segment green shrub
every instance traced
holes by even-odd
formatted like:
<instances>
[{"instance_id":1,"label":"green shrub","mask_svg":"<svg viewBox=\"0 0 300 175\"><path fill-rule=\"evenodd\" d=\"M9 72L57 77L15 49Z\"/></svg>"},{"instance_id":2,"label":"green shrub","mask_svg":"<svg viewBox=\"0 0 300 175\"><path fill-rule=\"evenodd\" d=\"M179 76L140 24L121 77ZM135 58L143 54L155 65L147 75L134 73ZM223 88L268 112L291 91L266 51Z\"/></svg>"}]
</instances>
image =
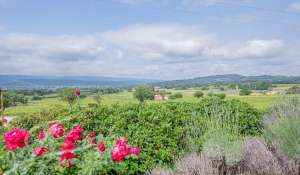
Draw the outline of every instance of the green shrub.
<instances>
[{"instance_id":1,"label":"green shrub","mask_svg":"<svg viewBox=\"0 0 300 175\"><path fill-rule=\"evenodd\" d=\"M34 95L32 98L32 100L35 100L33 101L38 100L42 100L44 98L42 96L38 96Z\"/></svg>"},{"instance_id":2,"label":"green shrub","mask_svg":"<svg viewBox=\"0 0 300 175\"><path fill-rule=\"evenodd\" d=\"M198 91L194 93L194 97L199 98L203 97L204 95L205 94L201 91Z\"/></svg>"},{"instance_id":3,"label":"green shrub","mask_svg":"<svg viewBox=\"0 0 300 175\"><path fill-rule=\"evenodd\" d=\"M289 88L286 93L289 94L300 94L300 86L293 86Z\"/></svg>"},{"instance_id":4,"label":"green shrub","mask_svg":"<svg viewBox=\"0 0 300 175\"><path fill-rule=\"evenodd\" d=\"M103 134L104 137L111 135L122 136L128 136L129 140L132 140L132 144L141 147L141 154L138 160L132 163L127 159L121 169L114 170L121 175L124 171L128 174L141 174L157 166L173 166L173 161L190 149L191 142L200 149L202 143L200 137L211 127L213 122L207 122L213 119L218 121L223 127L234 128L242 135L253 135L260 134L262 128L260 112L254 109L247 104L236 100L222 100L219 98L204 98L197 103L177 102L132 104L107 106L103 105L87 108L69 115L65 114L53 118L58 119L68 128L72 127L75 123L79 123L85 130L92 130L99 134ZM28 125L24 128L30 128L35 125L35 130L38 128L47 128L49 121L54 119L45 117L44 120L30 121L35 123L33 124L19 122L13 127Z\"/></svg>"},{"instance_id":5,"label":"green shrub","mask_svg":"<svg viewBox=\"0 0 300 175\"><path fill-rule=\"evenodd\" d=\"M289 101L284 101L280 104L278 104L271 109L269 113L265 116L265 120L264 125L265 126L264 133L265 138L276 147L283 152L289 156L293 158L300 158L300 136L299 138L300 132L300 100L296 97L292 97L294 98L287 100Z\"/></svg>"},{"instance_id":6,"label":"green shrub","mask_svg":"<svg viewBox=\"0 0 300 175\"><path fill-rule=\"evenodd\" d=\"M224 93L214 94L216 93L209 93L208 96L211 97L217 97L221 99L225 99L226 98L226 94Z\"/></svg>"},{"instance_id":7,"label":"green shrub","mask_svg":"<svg viewBox=\"0 0 300 175\"><path fill-rule=\"evenodd\" d=\"M20 128L29 130L34 131L38 131L39 129L44 127L45 128L48 126L49 122L59 119L62 116L64 116L68 114L67 110L62 106L57 105L45 110L44 110L38 113L36 113L29 115L20 116L16 118L13 120L12 121L9 126L11 128Z\"/></svg>"},{"instance_id":8,"label":"green shrub","mask_svg":"<svg viewBox=\"0 0 300 175\"><path fill-rule=\"evenodd\" d=\"M253 92L251 90L247 89L241 89L239 93L239 95L243 96L247 96L251 94Z\"/></svg>"},{"instance_id":9,"label":"green shrub","mask_svg":"<svg viewBox=\"0 0 300 175\"><path fill-rule=\"evenodd\" d=\"M183 94L181 93L176 93L174 94L169 96L170 99L174 99L183 98Z\"/></svg>"},{"instance_id":10,"label":"green shrub","mask_svg":"<svg viewBox=\"0 0 300 175\"><path fill-rule=\"evenodd\" d=\"M152 100L154 99L155 91L154 93L154 88L149 86L141 86L136 88L134 94L133 92L134 97L140 101L140 102L144 102L146 100Z\"/></svg>"}]
</instances>

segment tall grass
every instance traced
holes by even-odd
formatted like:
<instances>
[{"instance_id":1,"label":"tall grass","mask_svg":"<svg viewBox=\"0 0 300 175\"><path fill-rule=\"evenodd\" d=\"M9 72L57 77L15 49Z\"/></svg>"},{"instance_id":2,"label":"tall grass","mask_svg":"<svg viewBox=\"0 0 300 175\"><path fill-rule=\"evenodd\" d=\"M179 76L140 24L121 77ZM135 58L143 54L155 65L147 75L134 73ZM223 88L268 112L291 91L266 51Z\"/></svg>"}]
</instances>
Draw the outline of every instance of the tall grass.
<instances>
[{"instance_id":1,"label":"tall grass","mask_svg":"<svg viewBox=\"0 0 300 175\"><path fill-rule=\"evenodd\" d=\"M268 114L265 115L264 120L264 136L268 142L275 146L278 150L292 158L300 158L300 100L299 96L294 96L296 97L291 97L283 100L282 102L275 105Z\"/></svg>"}]
</instances>

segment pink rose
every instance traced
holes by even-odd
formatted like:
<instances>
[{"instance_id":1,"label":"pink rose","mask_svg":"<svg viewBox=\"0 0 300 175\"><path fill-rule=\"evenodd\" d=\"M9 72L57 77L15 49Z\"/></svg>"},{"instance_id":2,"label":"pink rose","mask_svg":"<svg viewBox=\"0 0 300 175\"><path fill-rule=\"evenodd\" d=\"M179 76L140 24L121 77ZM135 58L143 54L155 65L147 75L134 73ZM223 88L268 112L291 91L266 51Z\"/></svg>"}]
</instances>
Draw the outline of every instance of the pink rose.
<instances>
[{"instance_id":1,"label":"pink rose","mask_svg":"<svg viewBox=\"0 0 300 175\"><path fill-rule=\"evenodd\" d=\"M14 151L18 148L22 148L26 146L26 144L29 140L30 139L30 135L29 131L22 129L14 129L4 134L4 138L6 146L8 150Z\"/></svg>"},{"instance_id":2,"label":"pink rose","mask_svg":"<svg viewBox=\"0 0 300 175\"><path fill-rule=\"evenodd\" d=\"M74 159L76 157L74 153L70 152L65 152L67 153L63 153L61 156L60 161L60 163L63 167L66 163L68 168L69 166L69 168L73 166L74 165L72 161L72 159Z\"/></svg>"},{"instance_id":3,"label":"pink rose","mask_svg":"<svg viewBox=\"0 0 300 175\"><path fill-rule=\"evenodd\" d=\"M38 157L43 155L47 152L49 152L49 149L46 147L39 147L35 149L33 153L34 155L34 156Z\"/></svg>"},{"instance_id":4,"label":"pink rose","mask_svg":"<svg viewBox=\"0 0 300 175\"><path fill-rule=\"evenodd\" d=\"M128 138L126 137L120 137L117 141L116 145L123 144L127 144L128 142Z\"/></svg>"},{"instance_id":5,"label":"pink rose","mask_svg":"<svg viewBox=\"0 0 300 175\"><path fill-rule=\"evenodd\" d=\"M63 136L64 132L64 130L63 125L57 122L54 122L54 124L53 122L49 128L49 132L53 137L54 138L58 138L62 136Z\"/></svg>"},{"instance_id":6,"label":"pink rose","mask_svg":"<svg viewBox=\"0 0 300 175\"><path fill-rule=\"evenodd\" d=\"M44 140L46 136L46 133L44 131L40 131L38 135L38 139L40 140Z\"/></svg>"},{"instance_id":7,"label":"pink rose","mask_svg":"<svg viewBox=\"0 0 300 175\"><path fill-rule=\"evenodd\" d=\"M79 140L81 139L83 131L81 127L79 126L81 125L79 125L75 127L70 131L68 132L65 140L65 143L70 144L68 143L72 143L74 144Z\"/></svg>"},{"instance_id":8,"label":"pink rose","mask_svg":"<svg viewBox=\"0 0 300 175\"><path fill-rule=\"evenodd\" d=\"M102 142L101 142L97 145L99 152L104 152L106 148L105 144Z\"/></svg>"},{"instance_id":9,"label":"pink rose","mask_svg":"<svg viewBox=\"0 0 300 175\"><path fill-rule=\"evenodd\" d=\"M139 156L140 154L140 148L136 147L130 147L129 150L129 154L132 155Z\"/></svg>"},{"instance_id":10,"label":"pink rose","mask_svg":"<svg viewBox=\"0 0 300 175\"><path fill-rule=\"evenodd\" d=\"M119 144L115 146L111 151L111 156L113 161L118 161L116 162L123 161L128 154L129 152L128 146L125 144Z\"/></svg>"}]
</instances>

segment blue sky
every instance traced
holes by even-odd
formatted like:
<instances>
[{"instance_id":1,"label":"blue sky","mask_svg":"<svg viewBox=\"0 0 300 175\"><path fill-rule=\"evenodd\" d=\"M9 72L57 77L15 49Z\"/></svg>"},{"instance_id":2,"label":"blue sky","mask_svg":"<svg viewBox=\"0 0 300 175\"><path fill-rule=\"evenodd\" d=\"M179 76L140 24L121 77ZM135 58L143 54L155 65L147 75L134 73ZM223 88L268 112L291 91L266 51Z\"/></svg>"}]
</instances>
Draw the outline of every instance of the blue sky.
<instances>
[{"instance_id":1,"label":"blue sky","mask_svg":"<svg viewBox=\"0 0 300 175\"><path fill-rule=\"evenodd\" d=\"M247 75L274 74L272 75L300 75L300 0L155 0L53 0L49 1L31 0L0 0L0 74L58 75L89 75L130 77L164 79L178 79L217 74L224 74L235 73Z\"/></svg>"}]
</instances>

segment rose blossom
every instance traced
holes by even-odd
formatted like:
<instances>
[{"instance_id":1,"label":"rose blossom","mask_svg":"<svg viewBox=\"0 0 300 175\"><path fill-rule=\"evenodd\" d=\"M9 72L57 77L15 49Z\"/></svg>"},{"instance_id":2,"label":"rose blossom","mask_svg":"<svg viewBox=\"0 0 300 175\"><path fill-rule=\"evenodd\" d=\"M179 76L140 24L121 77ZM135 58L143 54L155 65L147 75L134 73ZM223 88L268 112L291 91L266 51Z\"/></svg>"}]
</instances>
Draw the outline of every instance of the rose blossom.
<instances>
[{"instance_id":1,"label":"rose blossom","mask_svg":"<svg viewBox=\"0 0 300 175\"><path fill-rule=\"evenodd\" d=\"M64 153L61 155L60 162L61 165L65 165L67 162L67 165L69 168L73 166L74 165L72 161L72 159L76 157L74 153L70 152L65 152L67 153Z\"/></svg>"},{"instance_id":2,"label":"rose blossom","mask_svg":"<svg viewBox=\"0 0 300 175\"><path fill-rule=\"evenodd\" d=\"M76 88L75 90L75 94L78 98L80 96L81 92L80 93L80 88Z\"/></svg>"},{"instance_id":3,"label":"rose blossom","mask_svg":"<svg viewBox=\"0 0 300 175\"><path fill-rule=\"evenodd\" d=\"M79 126L81 125L77 125L77 126L72 129L72 130L68 132L66 137L65 142L67 144L73 143L73 144L77 142L77 141L81 139L83 131L81 127Z\"/></svg>"},{"instance_id":4,"label":"rose blossom","mask_svg":"<svg viewBox=\"0 0 300 175\"><path fill-rule=\"evenodd\" d=\"M44 131L40 131L38 135L38 139L40 140L44 140L46 136L46 133Z\"/></svg>"},{"instance_id":5,"label":"rose blossom","mask_svg":"<svg viewBox=\"0 0 300 175\"><path fill-rule=\"evenodd\" d=\"M34 155L34 156L38 157L43 155L50 150L46 147L39 147L35 149L33 153Z\"/></svg>"},{"instance_id":6,"label":"rose blossom","mask_svg":"<svg viewBox=\"0 0 300 175\"><path fill-rule=\"evenodd\" d=\"M100 142L97 147L98 147L99 152L104 152L106 148L105 144L102 142Z\"/></svg>"},{"instance_id":7,"label":"rose blossom","mask_svg":"<svg viewBox=\"0 0 300 175\"><path fill-rule=\"evenodd\" d=\"M92 138L91 142L93 143L91 144L97 144L97 142L95 138Z\"/></svg>"},{"instance_id":8,"label":"rose blossom","mask_svg":"<svg viewBox=\"0 0 300 175\"><path fill-rule=\"evenodd\" d=\"M139 156L140 152L140 148L136 147L130 147L129 150L129 154L132 155Z\"/></svg>"},{"instance_id":9,"label":"rose blossom","mask_svg":"<svg viewBox=\"0 0 300 175\"><path fill-rule=\"evenodd\" d=\"M63 125L57 122L54 122L54 124L53 122L49 128L49 130L50 134L54 137L52 138L58 138L62 136L63 136L64 132Z\"/></svg>"},{"instance_id":10,"label":"rose blossom","mask_svg":"<svg viewBox=\"0 0 300 175\"><path fill-rule=\"evenodd\" d=\"M128 152L129 150L127 145L126 144L122 144L120 143L114 147L111 151L111 156L113 161L123 161L128 154L130 152Z\"/></svg>"},{"instance_id":11,"label":"rose blossom","mask_svg":"<svg viewBox=\"0 0 300 175\"><path fill-rule=\"evenodd\" d=\"M128 142L128 138L126 137L120 137L117 141L116 145L123 144L127 144Z\"/></svg>"},{"instance_id":12,"label":"rose blossom","mask_svg":"<svg viewBox=\"0 0 300 175\"><path fill-rule=\"evenodd\" d=\"M96 135L95 134L94 132L89 132L89 137L92 138Z\"/></svg>"},{"instance_id":13,"label":"rose blossom","mask_svg":"<svg viewBox=\"0 0 300 175\"><path fill-rule=\"evenodd\" d=\"M22 148L26 146L26 144L29 140L30 138L30 134L27 130L21 129L14 129L4 134L4 138L6 146L8 150L14 151L18 148Z\"/></svg>"},{"instance_id":14,"label":"rose blossom","mask_svg":"<svg viewBox=\"0 0 300 175\"><path fill-rule=\"evenodd\" d=\"M75 145L72 143L68 143L70 144L65 144L65 145L60 147L60 149L62 152L71 151L75 149Z\"/></svg>"}]
</instances>

